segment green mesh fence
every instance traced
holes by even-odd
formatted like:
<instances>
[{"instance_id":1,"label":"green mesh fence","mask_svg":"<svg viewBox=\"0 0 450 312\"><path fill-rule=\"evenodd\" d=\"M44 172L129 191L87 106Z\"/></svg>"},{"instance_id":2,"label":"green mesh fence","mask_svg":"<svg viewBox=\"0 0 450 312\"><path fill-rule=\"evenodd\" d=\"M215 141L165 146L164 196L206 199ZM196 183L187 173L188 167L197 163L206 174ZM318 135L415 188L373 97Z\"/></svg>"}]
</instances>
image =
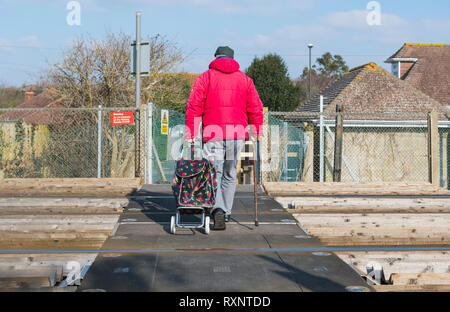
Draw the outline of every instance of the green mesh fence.
<instances>
[{"instance_id":1,"label":"green mesh fence","mask_svg":"<svg viewBox=\"0 0 450 312\"><path fill-rule=\"evenodd\" d=\"M170 183L174 173L176 162L180 157L184 140L184 136L185 114L153 105L152 131L154 144L153 149L152 174L152 183L157 184L161 184ZM162 124L162 111L168 111L167 118L168 126L167 131L163 131Z\"/></svg>"},{"instance_id":2,"label":"green mesh fence","mask_svg":"<svg viewBox=\"0 0 450 312\"><path fill-rule=\"evenodd\" d=\"M305 159L305 154L307 143L306 132L302 129L283 119L278 116L274 116L269 112L268 121L268 125L269 129L268 134L268 138L263 138L269 140L268 148L270 151L269 155L270 159L270 164L269 171L267 175L267 182L279 182L277 181L289 182L302 181L302 177L304 172Z\"/></svg>"}]
</instances>

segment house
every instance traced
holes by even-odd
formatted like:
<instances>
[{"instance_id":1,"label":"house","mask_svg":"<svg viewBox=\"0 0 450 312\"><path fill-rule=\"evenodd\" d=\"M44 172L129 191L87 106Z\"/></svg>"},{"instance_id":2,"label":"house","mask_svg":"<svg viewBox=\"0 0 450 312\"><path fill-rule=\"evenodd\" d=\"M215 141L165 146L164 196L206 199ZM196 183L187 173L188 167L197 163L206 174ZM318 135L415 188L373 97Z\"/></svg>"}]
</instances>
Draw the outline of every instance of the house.
<instances>
[{"instance_id":1,"label":"house","mask_svg":"<svg viewBox=\"0 0 450 312\"><path fill-rule=\"evenodd\" d=\"M445 106L450 105L450 45L446 44L427 44L405 43L400 49L384 62L392 64L392 73L399 78L405 81Z\"/></svg>"},{"instance_id":2,"label":"house","mask_svg":"<svg viewBox=\"0 0 450 312\"><path fill-rule=\"evenodd\" d=\"M450 151L447 147L450 124L446 110L442 104L408 82L397 77L373 63L368 63L351 70L339 80L332 83L319 94L295 111L302 113L318 113L320 109L320 95L324 96L323 107L326 128L324 137L325 163L325 181L332 181L332 171L334 144L334 118L337 105L342 105L344 113L344 126L343 149L344 159L342 175L342 181L371 182L423 182L428 181L427 113L431 110L437 111L440 123L441 185L448 185L448 160ZM313 118L304 118L306 124L313 125L314 131L307 131L309 144L306 153L304 166L303 181L318 181L320 164L319 152L318 117Z\"/></svg>"},{"instance_id":3,"label":"house","mask_svg":"<svg viewBox=\"0 0 450 312\"><path fill-rule=\"evenodd\" d=\"M300 112L319 112L320 108L320 95L324 96L323 109L325 113L334 113L336 110L336 105L342 105L345 113L349 115L354 114L366 114L363 119L375 120L388 118L394 120L424 118L413 115L419 113L424 114L431 110L436 110L439 114L441 119L446 120L445 114L445 110L440 103L406 82L399 79L373 62L352 69L340 79L332 83L318 94L302 106L295 111ZM380 113L385 116L377 116L376 113ZM406 113L412 113L409 117Z\"/></svg>"},{"instance_id":4,"label":"house","mask_svg":"<svg viewBox=\"0 0 450 312\"><path fill-rule=\"evenodd\" d=\"M49 111L38 110L45 108L63 108L64 106L60 104L55 93L51 90L47 90L35 96L33 90L27 90L25 93L25 101L14 108L16 111L6 112L0 116L0 122L7 122L5 121L14 122L21 121L24 123L38 125L48 125L61 122L63 117L62 113L55 111L47 110ZM19 109L25 109L22 111ZM37 109L34 112L33 109Z\"/></svg>"},{"instance_id":5,"label":"house","mask_svg":"<svg viewBox=\"0 0 450 312\"><path fill-rule=\"evenodd\" d=\"M21 104L15 107L13 111L9 111L0 115L0 178L21 176L26 177L40 176L45 175L45 167L41 167L39 172L34 172L33 161L41 157L47 144L49 139L51 126L60 123L64 120L64 116L63 112L50 109L63 107L59 102L55 94L49 90L34 96L34 92L30 89L25 92L25 101Z\"/></svg>"}]
</instances>

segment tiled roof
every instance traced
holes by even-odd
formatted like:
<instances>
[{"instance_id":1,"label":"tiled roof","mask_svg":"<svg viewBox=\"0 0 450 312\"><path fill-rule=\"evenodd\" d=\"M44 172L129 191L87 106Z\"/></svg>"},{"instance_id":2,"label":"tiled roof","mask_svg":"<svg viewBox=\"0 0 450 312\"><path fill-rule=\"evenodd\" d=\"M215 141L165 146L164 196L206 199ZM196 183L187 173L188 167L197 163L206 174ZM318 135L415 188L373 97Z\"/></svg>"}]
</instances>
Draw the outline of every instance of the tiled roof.
<instances>
[{"instance_id":1,"label":"tiled roof","mask_svg":"<svg viewBox=\"0 0 450 312\"><path fill-rule=\"evenodd\" d=\"M404 80L444 105L450 105L450 45L446 44L422 44L406 43L390 58L417 58L418 60L403 78Z\"/></svg>"},{"instance_id":2,"label":"tiled roof","mask_svg":"<svg viewBox=\"0 0 450 312\"><path fill-rule=\"evenodd\" d=\"M449 53L444 50L450 47L450 45L446 44L431 44L409 43L405 43L398 51L393 54L390 58L414 58L427 56L430 52L429 51L433 50L438 51L442 54Z\"/></svg>"},{"instance_id":3,"label":"tiled roof","mask_svg":"<svg viewBox=\"0 0 450 312\"><path fill-rule=\"evenodd\" d=\"M18 121L20 120L26 123L43 125L46 124L53 124L62 121L63 116L62 112L47 110L49 111L41 110L34 111L11 111L0 115L0 121ZM45 91L40 94L35 96L14 108L21 109L25 108L29 109L56 108L62 108L64 105L59 104L56 97L53 92L49 91Z\"/></svg>"},{"instance_id":4,"label":"tiled roof","mask_svg":"<svg viewBox=\"0 0 450 312\"><path fill-rule=\"evenodd\" d=\"M333 82L327 87L318 94L317 93L314 97L299 108L295 111L302 112L320 112L320 95L324 95L324 112L327 107L353 80L359 73L359 68L355 68L357 69L352 70L345 75L340 79Z\"/></svg>"},{"instance_id":5,"label":"tiled roof","mask_svg":"<svg viewBox=\"0 0 450 312\"><path fill-rule=\"evenodd\" d=\"M426 113L431 110L437 110L440 114L440 118L446 120L442 106L436 101L404 81L402 81L385 70L379 67L374 63L370 63L351 70L342 78L329 86L320 93L326 97L324 101L324 113L334 113L338 104L342 105L345 113L367 114L363 119L383 119L386 117L375 117L374 113L388 114L393 115L395 120L400 119L419 119L406 116L402 116L402 113ZM317 95L296 111L301 112L319 112L319 95Z\"/></svg>"}]
</instances>

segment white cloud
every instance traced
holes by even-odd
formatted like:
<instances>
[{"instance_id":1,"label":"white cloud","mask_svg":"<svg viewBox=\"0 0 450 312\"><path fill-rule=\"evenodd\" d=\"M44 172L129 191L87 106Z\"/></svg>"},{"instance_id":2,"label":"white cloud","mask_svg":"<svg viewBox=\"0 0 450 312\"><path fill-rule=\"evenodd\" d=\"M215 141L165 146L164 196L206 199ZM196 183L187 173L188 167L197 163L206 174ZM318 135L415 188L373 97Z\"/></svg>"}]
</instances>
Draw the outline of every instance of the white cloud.
<instances>
[{"instance_id":1,"label":"white cloud","mask_svg":"<svg viewBox=\"0 0 450 312\"><path fill-rule=\"evenodd\" d=\"M11 52L15 51L14 50L12 42L10 40L2 38L0 38L0 51Z\"/></svg>"},{"instance_id":2,"label":"white cloud","mask_svg":"<svg viewBox=\"0 0 450 312\"><path fill-rule=\"evenodd\" d=\"M43 46L42 42L38 39L38 37L34 35L30 35L30 36L23 37L15 40L12 40L4 38L0 38L0 51L10 52L14 52L16 51L16 47L39 48L43 47Z\"/></svg>"},{"instance_id":3,"label":"white cloud","mask_svg":"<svg viewBox=\"0 0 450 312\"><path fill-rule=\"evenodd\" d=\"M312 25L290 25L277 30L269 34L257 34L250 38L241 38L239 41L239 45L248 48L270 50L296 51L292 54L305 54L306 44L310 42L326 42L333 38L339 37L339 33L332 27L326 25L316 24Z\"/></svg>"},{"instance_id":4,"label":"white cloud","mask_svg":"<svg viewBox=\"0 0 450 312\"><path fill-rule=\"evenodd\" d=\"M37 36L33 35L25 37L24 37L17 40L17 43L22 46L25 46L35 48L40 48L43 46L41 41L39 40Z\"/></svg>"},{"instance_id":5,"label":"white cloud","mask_svg":"<svg viewBox=\"0 0 450 312\"><path fill-rule=\"evenodd\" d=\"M378 27L385 27L389 28L396 27L403 27L408 26L408 22L404 19L396 15L392 14L381 13L381 26L370 26L367 22L367 17L370 11L360 10L352 10L354 11L339 12L335 12L328 15L323 18L322 21L333 26L347 28L355 28Z\"/></svg>"},{"instance_id":6,"label":"white cloud","mask_svg":"<svg viewBox=\"0 0 450 312\"><path fill-rule=\"evenodd\" d=\"M425 19L422 24L422 28L424 33L429 34L424 42L425 43L437 43L450 44L450 31L449 33L450 25L450 19L442 20L435 20Z\"/></svg>"},{"instance_id":7,"label":"white cloud","mask_svg":"<svg viewBox=\"0 0 450 312\"><path fill-rule=\"evenodd\" d=\"M342 12L335 12L318 19L318 23L306 25L299 24L286 26L270 33L260 33L256 34L251 38L242 38L239 42L242 47L253 48L284 50L299 50L304 51L307 43L311 42L319 43L323 46L332 44L338 41L350 41L359 43L370 41L385 43L399 43L410 36L413 32L410 23L406 20L394 14L386 14L382 13L381 20L381 26L370 26L367 22L367 16L370 11L360 10Z\"/></svg>"},{"instance_id":8,"label":"white cloud","mask_svg":"<svg viewBox=\"0 0 450 312\"><path fill-rule=\"evenodd\" d=\"M368 25L367 18L370 11L360 10L351 10L353 11L335 12L324 16L321 20L323 24L330 26L340 33L345 34L345 39L349 39L353 42L359 44L370 41L384 44L401 43L416 35L418 32L413 30L413 24L407 20L397 15L388 13L381 13L380 25Z\"/></svg>"},{"instance_id":9,"label":"white cloud","mask_svg":"<svg viewBox=\"0 0 450 312\"><path fill-rule=\"evenodd\" d=\"M447 29L450 29L450 19L440 20L434 19L408 20L398 15L387 13L381 13L381 26L371 26L367 24L366 18L369 11L359 10L353 10L355 11L339 12L332 13L321 19L322 23L333 27L340 32L344 33L356 43L367 42L368 40L384 44L401 44L405 42L423 42L427 43L433 41L441 43L446 43L450 41L450 34Z\"/></svg>"},{"instance_id":10,"label":"white cloud","mask_svg":"<svg viewBox=\"0 0 450 312\"><path fill-rule=\"evenodd\" d=\"M382 46L391 47L400 46L405 42L424 42L445 43L450 41L450 32L450 20L409 20L399 15L381 12L381 26L370 26L367 22L367 17L370 11L362 10L351 10L353 11L334 12L317 19L315 24L295 24L281 27L270 32L258 33L248 37L238 33L228 34L221 41L231 43L242 50L257 51L277 51L281 54L285 51L293 51L286 54L293 54L302 55L307 53L306 45L310 42L315 43L317 49L333 46L353 46L352 50L365 52L352 52L356 53L380 53L378 52L368 52L376 46Z\"/></svg>"},{"instance_id":11,"label":"white cloud","mask_svg":"<svg viewBox=\"0 0 450 312\"><path fill-rule=\"evenodd\" d=\"M304 10L312 7L314 1L310 0L231 0L114 0L117 2L126 2L136 4L156 5L163 6L186 6L204 8L218 13L231 14L248 14L252 13L265 14L269 15L278 13L284 9ZM96 1L94 0L84 0L87 1Z\"/></svg>"}]
</instances>

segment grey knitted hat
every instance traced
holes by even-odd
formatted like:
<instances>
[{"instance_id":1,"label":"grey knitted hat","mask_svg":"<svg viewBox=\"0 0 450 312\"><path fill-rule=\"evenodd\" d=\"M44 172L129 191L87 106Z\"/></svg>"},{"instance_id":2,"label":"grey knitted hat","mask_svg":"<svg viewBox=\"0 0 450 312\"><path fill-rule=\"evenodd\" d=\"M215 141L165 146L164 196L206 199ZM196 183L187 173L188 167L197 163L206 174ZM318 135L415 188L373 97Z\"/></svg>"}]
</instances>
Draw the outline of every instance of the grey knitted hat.
<instances>
[{"instance_id":1,"label":"grey knitted hat","mask_svg":"<svg viewBox=\"0 0 450 312\"><path fill-rule=\"evenodd\" d=\"M218 55L224 55L234 59L234 50L227 46L221 46L219 47L218 47L214 55L216 57Z\"/></svg>"}]
</instances>

